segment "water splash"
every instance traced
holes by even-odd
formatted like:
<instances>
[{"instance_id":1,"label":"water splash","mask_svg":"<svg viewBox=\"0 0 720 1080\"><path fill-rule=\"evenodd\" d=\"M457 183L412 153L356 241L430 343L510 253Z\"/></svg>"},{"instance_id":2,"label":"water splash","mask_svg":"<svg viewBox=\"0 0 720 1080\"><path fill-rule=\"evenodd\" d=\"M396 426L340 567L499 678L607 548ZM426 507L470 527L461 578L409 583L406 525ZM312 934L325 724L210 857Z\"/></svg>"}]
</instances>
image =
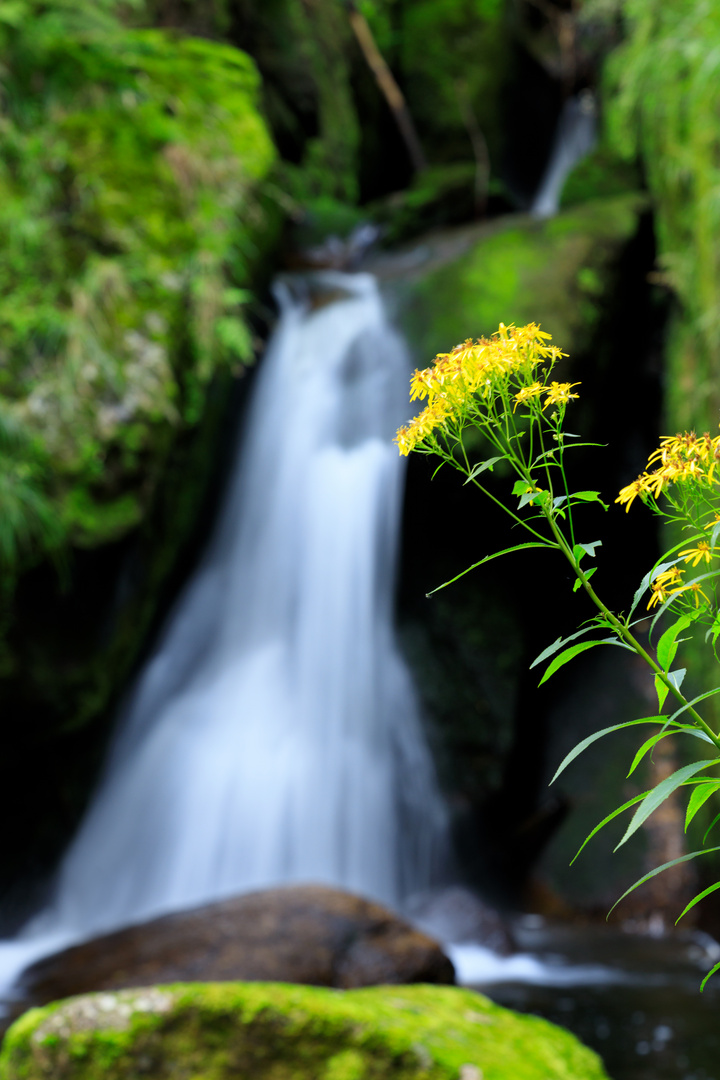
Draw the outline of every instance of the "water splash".
<instances>
[{"instance_id":1,"label":"water splash","mask_svg":"<svg viewBox=\"0 0 720 1080\"><path fill-rule=\"evenodd\" d=\"M29 923L15 941L0 945L0 977L8 984L25 964L62 946L150 917L258 887L297 881L328 882L395 904L405 895L428 884L445 829L445 814L420 728L412 683L394 641L392 601L403 470L391 437L407 411L408 359L404 344L387 322L375 281L371 276L326 273L278 284L281 318L258 377L246 432L216 532L203 562L178 603L152 659L142 673L121 721L99 789L59 871L52 903Z\"/></svg>"}]
</instances>

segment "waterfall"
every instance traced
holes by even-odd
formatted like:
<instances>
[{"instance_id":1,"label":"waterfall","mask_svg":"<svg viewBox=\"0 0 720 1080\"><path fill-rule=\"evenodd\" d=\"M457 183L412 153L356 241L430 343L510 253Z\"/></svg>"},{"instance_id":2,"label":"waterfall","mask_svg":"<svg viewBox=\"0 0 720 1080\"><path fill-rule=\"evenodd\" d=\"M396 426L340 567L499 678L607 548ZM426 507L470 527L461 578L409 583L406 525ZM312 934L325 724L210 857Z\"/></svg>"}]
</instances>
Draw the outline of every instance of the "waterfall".
<instances>
[{"instance_id":1,"label":"waterfall","mask_svg":"<svg viewBox=\"0 0 720 1080\"><path fill-rule=\"evenodd\" d=\"M304 881L344 887L394 905L430 883L433 860L443 839L445 815L420 727L413 685L393 637L392 603L403 472L392 434L407 415L409 361L403 341L387 322L375 280L368 274L327 273L279 282L280 320L262 363L223 510L205 556L178 603L123 712L99 788L59 870L51 903L13 941L0 944L0 974L8 984L27 963L60 947L134 922L258 887Z\"/></svg>"},{"instance_id":2,"label":"waterfall","mask_svg":"<svg viewBox=\"0 0 720 1080\"><path fill-rule=\"evenodd\" d=\"M552 217L558 212L560 199L566 179L576 164L592 150L595 144L597 123L595 98L588 89L566 101L561 112L549 160L538 189L533 199L530 212L534 216L540 218Z\"/></svg>"}]
</instances>

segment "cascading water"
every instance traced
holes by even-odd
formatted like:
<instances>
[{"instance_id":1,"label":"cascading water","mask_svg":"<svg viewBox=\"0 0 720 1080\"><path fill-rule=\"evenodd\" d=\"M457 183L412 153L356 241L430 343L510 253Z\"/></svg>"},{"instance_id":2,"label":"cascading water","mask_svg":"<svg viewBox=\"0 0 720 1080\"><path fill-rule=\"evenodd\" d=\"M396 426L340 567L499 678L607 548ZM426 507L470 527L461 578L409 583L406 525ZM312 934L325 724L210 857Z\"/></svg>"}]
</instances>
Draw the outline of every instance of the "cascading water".
<instances>
[{"instance_id":1,"label":"cascading water","mask_svg":"<svg viewBox=\"0 0 720 1080\"><path fill-rule=\"evenodd\" d=\"M412 683L395 643L392 624L393 580L403 472L391 435L407 414L408 359L403 342L388 323L372 276L328 274L278 284L281 318L259 374L246 432L216 534L129 701L96 796L60 868L52 902L11 942L0 945L0 974L9 985L26 963L65 945L133 922L261 886L311 880L341 886L392 903L430 883L432 866L444 835L444 812L419 724Z\"/></svg>"},{"instance_id":2,"label":"cascading water","mask_svg":"<svg viewBox=\"0 0 720 1080\"><path fill-rule=\"evenodd\" d=\"M561 112L549 160L542 179L531 206L530 213L537 218L553 217L558 211L564 185L569 174L577 163L591 151L596 142L597 114L595 100L591 91L586 90L566 101Z\"/></svg>"}]
</instances>

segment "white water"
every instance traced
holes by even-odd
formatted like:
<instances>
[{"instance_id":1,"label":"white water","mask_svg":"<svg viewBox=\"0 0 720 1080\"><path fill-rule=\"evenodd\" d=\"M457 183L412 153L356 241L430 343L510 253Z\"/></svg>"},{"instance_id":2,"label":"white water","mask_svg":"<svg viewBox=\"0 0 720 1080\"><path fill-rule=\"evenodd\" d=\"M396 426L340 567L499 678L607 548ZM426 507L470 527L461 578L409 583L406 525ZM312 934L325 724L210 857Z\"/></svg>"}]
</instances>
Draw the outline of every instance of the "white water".
<instances>
[{"instance_id":1,"label":"white water","mask_svg":"<svg viewBox=\"0 0 720 1080\"><path fill-rule=\"evenodd\" d=\"M557 214L564 185L569 174L577 163L588 154L595 144L597 122L595 101L591 92L586 90L566 101L561 112L548 165L532 202L530 213L537 218L548 218Z\"/></svg>"},{"instance_id":2,"label":"white water","mask_svg":"<svg viewBox=\"0 0 720 1080\"><path fill-rule=\"evenodd\" d=\"M259 887L296 881L328 882L396 905L408 893L428 885L446 819L420 728L411 680L396 647L392 625L392 600L403 469L391 434L407 416L409 362L403 342L389 326L372 276L324 274L307 283L278 286L282 316L259 373L243 446L236 462L220 521L205 558L174 611L155 654L141 675L123 716L100 787L60 868L52 902L14 941L0 944L0 982L9 987L23 966L57 948L146 918ZM310 292L320 287L345 294L315 311L310 307Z\"/></svg>"}]
</instances>

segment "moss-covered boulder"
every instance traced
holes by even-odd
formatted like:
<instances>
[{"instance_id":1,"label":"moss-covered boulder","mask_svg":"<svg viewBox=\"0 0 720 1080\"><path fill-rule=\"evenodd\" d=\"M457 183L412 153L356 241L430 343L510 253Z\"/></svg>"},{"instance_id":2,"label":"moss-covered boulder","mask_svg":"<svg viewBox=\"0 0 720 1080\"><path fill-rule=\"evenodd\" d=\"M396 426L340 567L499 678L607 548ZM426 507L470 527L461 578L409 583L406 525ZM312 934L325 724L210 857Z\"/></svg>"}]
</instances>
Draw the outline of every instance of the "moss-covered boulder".
<instances>
[{"instance_id":1,"label":"moss-covered boulder","mask_svg":"<svg viewBox=\"0 0 720 1080\"><path fill-rule=\"evenodd\" d=\"M424 986L381 988L342 992L269 983L261 984L189 984L79 997L28 1012L8 1031L0 1058L1 1080L166 1080L249 1078L263 1080L365 1080L384 1077L412 1080L607 1080L600 1059L565 1030L540 1019L513 1013L468 990Z\"/></svg>"},{"instance_id":2,"label":"moss-covered boulder","mask_svg":"<svg viewBox=\"0 0 720 1080\"><path fill-rule=\"evenodd\" d=\"M2 457L0 556L8 568L32 547L53 546L65 539L89 547L121 536L142 518L158 472L179 427L195 424L203 412L206 389L216 370L252 359L251 342L243 312L250 269L257 255L258 206L253 190L272 164L274 149L257 108L258 78L251 60L238 50L205 41L123 26L112 13L113 5L80 5L71 13L64 3L26 1L0 20L0 51L6 100L0 135L0 450Z\"/></svg>"},{"instance_id":3,"label":"moss-covered boulder","mask_svg":"<svg viewBox=\"0 0 720 1080\"><path fill-rule=\"evenodd\" d=\"M575 357L586 351L614 282L614 272L624 250L637 232L640 213L646 204L643 195L628 193L614 198L597 200L569 209L544 222L517 215L423 239L414 256L399 255L385 264L389 287L397 296L399 319L407 333L420 365L427 364L437 352L445 351L457 341L494 332L500 322L522 324L536 321L553 334L553 339Z\"/></svg>"}]
</instances>

